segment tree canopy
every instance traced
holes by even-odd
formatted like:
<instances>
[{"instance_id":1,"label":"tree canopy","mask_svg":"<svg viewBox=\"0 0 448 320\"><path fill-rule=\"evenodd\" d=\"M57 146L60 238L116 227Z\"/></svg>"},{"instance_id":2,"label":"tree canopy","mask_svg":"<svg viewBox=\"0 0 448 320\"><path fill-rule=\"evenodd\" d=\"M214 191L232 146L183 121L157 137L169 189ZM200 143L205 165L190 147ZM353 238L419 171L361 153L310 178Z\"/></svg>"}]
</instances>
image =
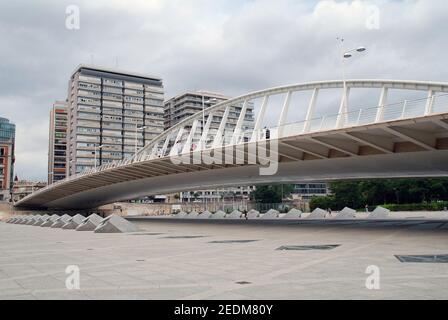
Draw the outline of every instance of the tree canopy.
<instances>
[{"instance_id":1,"label":"tree canopy","mask_svg":"<svg viewBox=\"0 0 448 320\"><path fill-rule=\"evenodd\" d=\"M334 210L339 210L346 206L359 209L366 205L373 206L385 204L405 204L426 202L448 200L448 178L440 178L435 179L387 179L375 180L353 181L342 181L329 183L332 195L325 197L317 197L312 199L311 203L311 207L330 208Z\"/></svg>"},{"instance_id":2,"label":"tree canopy","mask_svg":"<svg viewBox=\"0 0 448 320\"><path fill-rule=\"evenodd\" d=\"M281 203L283 199L290 195L294 188L294 185L290 184L283 185L267 185L257 186L255 191L251 192L251 199L256 202L263 203Z\"/></svg>"}]
</instances>

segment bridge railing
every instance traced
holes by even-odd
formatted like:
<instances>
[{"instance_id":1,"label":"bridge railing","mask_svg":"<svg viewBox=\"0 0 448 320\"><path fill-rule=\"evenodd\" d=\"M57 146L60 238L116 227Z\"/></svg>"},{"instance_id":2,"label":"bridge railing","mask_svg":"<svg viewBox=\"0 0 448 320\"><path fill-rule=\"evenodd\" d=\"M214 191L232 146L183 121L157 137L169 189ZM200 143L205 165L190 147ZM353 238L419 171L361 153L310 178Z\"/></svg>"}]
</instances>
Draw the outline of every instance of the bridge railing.
<instances>
[{"instance_id":1,"label":"bridge railing","mask_svg":"<svg viewBox=\"0 0 448 320\"><path fill-rule=\"evenodd\" d=\"M377 107L364 108L340 114L325 115L320 117L314 118L307 121L288 123L280 127L275 127L269 129L271 130L277 129L281 133L280 138L297 135L311 133L327 131L332 130L366 125L397 120L412 118L435 114L448 112L448 94L433 95L429 98L409 100Z\"/></svg>"},{"instance_id":2,"label":"bridge railing","mask_svg":"<svg viewBox=\"0 0 448 320\"><path fill-rule=\"evenodd\" d=\"M448 112L448 94L442 94L423 99L409 100L378 107L363 108L340 114L336 114L326 115L305 121L289 123L279 127L269 127L269 138L273 139L332 130L359 126L403 119L412 118L444 112ZM237 141L240 143L249 141L243 138L251 135L254 131L245 131ZM261 129L255 135L259 141L267 136L266 129Z\"/></svg>"}]
</instances>

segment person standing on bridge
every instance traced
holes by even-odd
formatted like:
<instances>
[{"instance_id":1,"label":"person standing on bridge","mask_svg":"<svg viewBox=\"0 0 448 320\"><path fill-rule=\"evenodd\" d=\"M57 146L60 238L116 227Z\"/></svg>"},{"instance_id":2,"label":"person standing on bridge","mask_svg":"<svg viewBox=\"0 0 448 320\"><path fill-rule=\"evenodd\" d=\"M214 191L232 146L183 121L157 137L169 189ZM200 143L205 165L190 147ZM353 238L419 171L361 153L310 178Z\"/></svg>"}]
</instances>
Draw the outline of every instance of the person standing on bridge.
<instances>
[{"instance_id":1,"label":"person standing on bridge","mask_svg":"<svg viewBox=\"0 0 448 320\"><path fill-rule=\"evenodd\" d=\"M266 126L265 129L265 134L266 140L269 140L270 138L270 131Z\"/></svg>"}]
</instances>

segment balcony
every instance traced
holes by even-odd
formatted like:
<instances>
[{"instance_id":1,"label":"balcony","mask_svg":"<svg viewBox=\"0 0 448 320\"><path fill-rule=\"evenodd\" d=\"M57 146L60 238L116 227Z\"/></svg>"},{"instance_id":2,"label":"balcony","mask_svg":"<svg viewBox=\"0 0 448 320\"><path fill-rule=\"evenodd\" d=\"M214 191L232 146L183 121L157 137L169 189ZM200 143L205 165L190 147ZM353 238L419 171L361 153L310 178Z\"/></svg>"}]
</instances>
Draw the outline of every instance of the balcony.
<instances>
[{"instance_id":1,"label":"balcony","mask_svg":"<svg viewBox=\"0 0 448 320\"><path fill-rule=\"evenodd\" d=\"M103 78L103 84L104 86L119 87L123 87L123 81L112 79Z\"/></svg>"},{"instance_id":2,"label":"balcony","mask_svg":"<svg viewBox=\"0 0 448 320\"><path fill-rule=\"evenodd\" d=\"M78 81L86 82L88 83L101 84L101 79L99 78L91 77L83 75L79 75L78 77Z\"/></svg>"},{"instance_id":3,"label":"balcony","mask_svg":"<svg viewBox=\"0 0 448 320\"><path fill-rule=\"evenodd\" d=\"M125 82L124 84L125 88L127 88L143 90L143 84L136 83L132 82Z\"/></svg>"}]
</instances>

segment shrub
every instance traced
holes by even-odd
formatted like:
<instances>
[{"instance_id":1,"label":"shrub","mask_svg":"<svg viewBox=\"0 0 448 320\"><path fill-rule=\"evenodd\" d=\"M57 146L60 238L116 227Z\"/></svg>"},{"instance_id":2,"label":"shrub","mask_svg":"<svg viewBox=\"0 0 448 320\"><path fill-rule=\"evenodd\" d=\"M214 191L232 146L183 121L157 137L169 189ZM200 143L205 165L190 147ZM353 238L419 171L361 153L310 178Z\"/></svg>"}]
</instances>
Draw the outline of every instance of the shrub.
<instances>
[{"instance_id":1,"label":"shrub","mask_svg":"<svg viewBox=\"0 0 448 320\"><path fill-rule=\"evenodd\" d=\"M448 201L436 201L434 202L413 203L411 204L388 204L382 206L392 211L441 211L448 207Z\"/></svg>"}]
</instances>

